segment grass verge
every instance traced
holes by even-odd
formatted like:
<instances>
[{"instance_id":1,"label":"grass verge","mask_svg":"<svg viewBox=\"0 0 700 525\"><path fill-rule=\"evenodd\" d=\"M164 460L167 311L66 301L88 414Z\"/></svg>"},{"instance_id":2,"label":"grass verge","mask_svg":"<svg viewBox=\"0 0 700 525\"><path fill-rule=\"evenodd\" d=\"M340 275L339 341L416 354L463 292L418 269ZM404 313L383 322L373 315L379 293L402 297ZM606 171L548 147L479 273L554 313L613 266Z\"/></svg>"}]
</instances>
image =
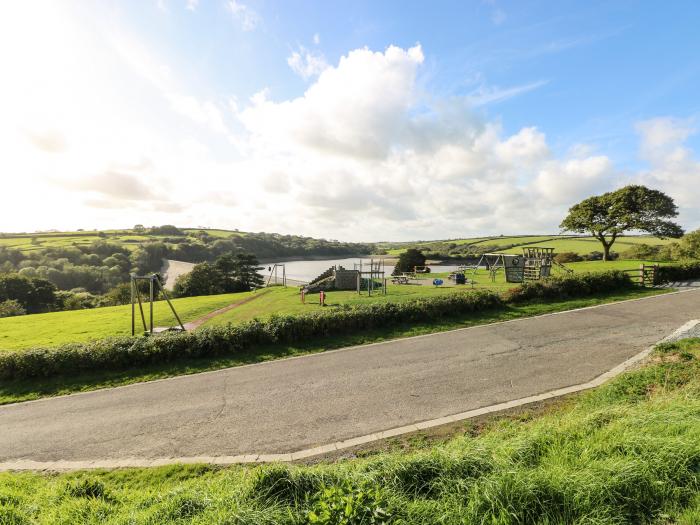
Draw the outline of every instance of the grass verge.
<instances>
[{"instance_id":1,"label":"grass verge","mask_svg":"<svg viewBox=\"0 0 700 525\"><path fill-rule=\"evenodd\" d=\"M669 290L633 288L610 294L599 294L583 298L549 302L533 302L516 305L508 305L500 310L471 313L458 317L444 318L437 322L432 322L396 325L351 335L317 338L311 341L289 345L281 344L262 346L230 356L180 360L166 363L147 365L119 371L86 371L77 376L62 376L24 380L4 380L0 385L0 404L37 399L43 397L116 386L241 365L325 351L331 349L432 333L453 329L526 317L660 294Z\"/></svg>"},{"instance_id":2,"label":"grass verge","mask_svg":"<svg viewBox=\"0 0 700 525\"><path fill-rule=\"evenodd\" d=\"M700 338L660 346L645 367L626 373L598 389L577 396L548 413L527 422L495 417L476 437L470 431L437 445L417 443L412 450L382 452L367 458L305 466L274 465L222 468L203 465L187 465L148 469L81 472L66 474L0 473L0 523L57 523L108 524L137 523L226 524L388 524L499 525L522 524L698 524L700 513Z\"/></svg>"}]
</instances>

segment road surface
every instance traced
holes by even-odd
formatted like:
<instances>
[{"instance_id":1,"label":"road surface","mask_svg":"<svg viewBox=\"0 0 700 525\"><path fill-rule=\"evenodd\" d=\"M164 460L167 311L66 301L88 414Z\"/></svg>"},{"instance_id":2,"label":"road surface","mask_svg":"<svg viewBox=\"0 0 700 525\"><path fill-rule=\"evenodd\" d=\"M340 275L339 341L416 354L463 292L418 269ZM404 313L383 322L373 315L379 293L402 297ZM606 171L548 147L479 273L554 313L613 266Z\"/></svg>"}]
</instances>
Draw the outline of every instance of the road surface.
<instances>
[{"instance_id":1,"label":"road surface","mask_svg":"<svg viewBox=\"0 0 700 525\"><path fill-rule=\"evenodd\" d=\"M292 452L549 391L586 382L616 366L700 314L700 290L689 291L552 315L465 329L147 383L0 407L0 465L16 460L46 462L59 460L90 461L131 458L168 458Z\"/></svg>"}]
</instances>

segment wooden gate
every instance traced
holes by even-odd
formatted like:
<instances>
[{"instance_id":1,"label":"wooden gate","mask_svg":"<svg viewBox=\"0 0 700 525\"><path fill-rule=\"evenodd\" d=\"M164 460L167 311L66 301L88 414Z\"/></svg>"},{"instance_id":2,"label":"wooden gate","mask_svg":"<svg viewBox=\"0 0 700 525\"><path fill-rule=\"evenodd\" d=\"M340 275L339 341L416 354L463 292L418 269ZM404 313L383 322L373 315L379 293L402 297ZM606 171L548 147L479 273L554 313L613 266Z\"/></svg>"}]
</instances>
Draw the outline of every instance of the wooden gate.
<instances>
[{"instance_id":1,"label":"wooden gate","mask_svg":"<svg viewBox=\"0 0 700 525\"><path fill-rule=\"evenodd\" d=\"M648 287L655 286L658 282L658 265L648 265L642 264L636 269L623 270L630 275L631 279L637 284L641 286Z\"/></svg>"}]
</instances>

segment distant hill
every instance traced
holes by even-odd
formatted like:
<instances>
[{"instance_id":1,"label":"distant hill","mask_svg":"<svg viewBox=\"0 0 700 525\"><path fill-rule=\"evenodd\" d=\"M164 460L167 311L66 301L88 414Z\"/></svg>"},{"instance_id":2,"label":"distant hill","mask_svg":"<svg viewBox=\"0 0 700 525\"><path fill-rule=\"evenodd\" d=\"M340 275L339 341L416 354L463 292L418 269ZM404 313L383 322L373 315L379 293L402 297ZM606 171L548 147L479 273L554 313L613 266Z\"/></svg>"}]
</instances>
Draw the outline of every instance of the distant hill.
<instances>
[{"instance_id":1,"label":"distant hill","mask_svg":"<svg viewBox=\"0 0 700 525\"><path fill-rule=\"evenodd\" d=\"M158 242L163 243L171 250L179 252L179 260L190 262L199 262L209 259L209 254L214 252L221 253L230 250L252 252L260 259L287 257L324 256L328 257L369 254L374 246L370 244L332 241L304 236L246 232L215 229L183 228L168 225L141 229L77 231L64 232L56 231L29 233L0 233L0 246L15 249L26 254L52 248L77 247L90 245L98 241L104 241L122 246L132 251L142 245Z\"/></svg>"},{"instance_id":2,"label":"distant hill","mask_svg":"<svg viewBox=\"0 0 700 525\"><path fill-rule=\"evenodd\" d=\"M422 250L431 259L461 258L468 258L491 252L521 253L523 247L532 246L544 246L553 247L557 253L566 252L573 252L583 256L601 251L601 245L595 238L588 236L560 235L521 235L519 236L502 236L480 237L444 240L393 243L387 242L377 244L377 249L383 251L389 255L397 255L409 248L417 248ZM672 243L675 239L661 239L656 237L644 235L618 237L613 247L614 251L623 252L635 244L646 244L656 246Z\"/></svg>"}]
</instances>

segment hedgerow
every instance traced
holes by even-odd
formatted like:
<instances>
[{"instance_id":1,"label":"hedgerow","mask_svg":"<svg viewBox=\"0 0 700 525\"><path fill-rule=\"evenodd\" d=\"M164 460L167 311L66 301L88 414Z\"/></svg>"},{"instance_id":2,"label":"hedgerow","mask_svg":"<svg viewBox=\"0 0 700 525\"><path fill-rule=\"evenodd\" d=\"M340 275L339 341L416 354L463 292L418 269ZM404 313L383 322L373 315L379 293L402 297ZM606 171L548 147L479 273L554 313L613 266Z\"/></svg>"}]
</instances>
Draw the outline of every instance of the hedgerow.
<instances>
[{"instance_id":1,"label":"hedgerow","mask_svg":"<svg viewBox=\"0 0 700 525\"><path fill-rule=\"evenodd\" d=\"M505 300L509 302L519 302L545 299L549 300L566 299L631 288L635 286L628 274L618 270L611 271L552 277L545 280L527 282L506 292Z\"/></svg>"},{"instance_id":2,"label":"hedgerow","mask_svg":"<svg viewBox=\"0 0 700 525\"><path fill-rule=\"evenodd\" d=\"M700 262L688 262L684 263L666 266L660 266L657 271L657 278L659 282L672 282L700 278Z\"/></svg>"},{"instance_id":3,"label":"hedgerow","mask_svg":"<svg viewBox=\"0 0 700 525\"><path fill-rule=\"evenodd\" d=\"M74 374L92 370L113 370L154 363L162 363L182 359L229 355L244 351L259 345L296 343L310 338L344 334L408 322L421 322L439 319L452 315L476 312L502 307L503 302L499 295L489 291L475 290L454 294L405 302L350 306L330 309L307 315L276 315L264 321L255 320L235 325L217 326L184 333L171 332L154 337L120 337L63 345L58 347L8 351L0 353L0 379L14 379Z\"/></svg>"}]
</instances>

